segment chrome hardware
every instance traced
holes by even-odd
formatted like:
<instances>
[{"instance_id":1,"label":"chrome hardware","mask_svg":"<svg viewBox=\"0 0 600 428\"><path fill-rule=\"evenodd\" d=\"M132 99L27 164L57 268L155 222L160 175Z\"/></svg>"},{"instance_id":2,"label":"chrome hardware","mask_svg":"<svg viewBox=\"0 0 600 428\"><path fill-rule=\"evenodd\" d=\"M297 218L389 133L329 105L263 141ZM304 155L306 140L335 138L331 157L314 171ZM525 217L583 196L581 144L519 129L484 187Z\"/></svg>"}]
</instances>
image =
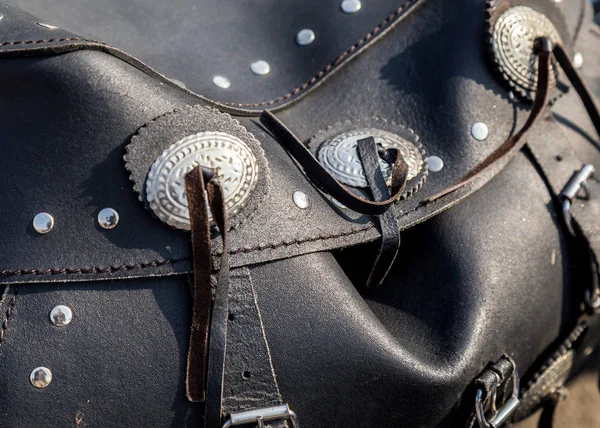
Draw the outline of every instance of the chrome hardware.
<instances>
[{"instance_id":1,"label":"chrome hardware","mask_svg":"<svg viewBox=\"0 0 600 428\"><path fill-rule=\"evenodd\" d=\"M480 428L498 428L504 425L520 404L519 393L520 385L520 381L518 373L515 366L515 370L513 378L513 388L511 397L500 410L496 410L496 391L492 392L489 402L490 402L491 420L486 418L485 413L483 399L483 390L478 388L475 398L475 408L476 418ZM496 375L498 382L499 387L501 384L500 378Z\"/></svg>"},{"instance_id":2,"label":"chrome hardware","mask_svg":"<svg viewBox=\"0 0 600 428\"><path fill-rule=\"evenodd\" d=\"M299 423L296 414L290 409L288 404L287 404L265 408L255 409L247 411L235 413L231 413L229 419L224 424L222 428L226 428L243 425L256 424L260 428L265 428L264 422L285 419L290 421L293 428L299 428Z\"/></svg>"},{"instance_id":3,"label":"chrome hardware","mask_svg":"<svg viewBox=\"0 0 600 428\"><path fill-rule=\"evenodd\" d=\"M62 305L58 305L51 310L50 315L50 319L53 324L59 327L67 326L72 321L73 315L72 311L69 307Z\"/></svg>"},{"instance_id":4,"label":"chrome hardware","mask_svg":"<svg viewBox=\"0 0 600 428\"><path fill-rule=\"evenodd\" d=\"M30 374L30 381L33 386L39 389L42 389L48 387L52 380L52 374L49 368L43 367L36 367Z\"/></svg>"},{"instance_id":5,"label":"chrome hardware","mask_svg":"<svg viewBox=\"0 0 600 428\"><path fill-rule=\"evenodd\" d=\"M483 141L486 140L489 134L489 130L487 125L482 122L478 122L473 125L471 129L471 133L473 137L474 138L479 141Z\"/></svg>"},{"instance_id":6,"label":"chrome hardware","mask_svg":"<svg viewBox=\"0 0 600 428\"><path fill-rule=\"evenodd\" d=\"M54 220L53 216L47 213L43 212L36 215L33 220L33 227L35 231L41 234L45 234L49 232L53 229L54 225Z\"/></svg>"},{"instance_id":7,"label":"chrome hardware","mask_svg":"<svg viewBox=\"0 0 600 428\"><path fill-rule=\"evenodd\" d=\"M429 171L433 172L437 172L441 171L444 165L443 161L440 157L436 156L431 156L427 158L428 167Z\"/></svg>"},{"instance_id":8,"label":"chrome hardware","mask_svg":"<svg viewBox=\"0 0 600 428\"><path fill-rule=\"evenodd\" d=\"M296 38L297 45L304 46L311 44L314 41L316 37L314 31L310 29L303 29L298 32Z\"/></svg>"},{"instance_id":9,"label":"chrome hardware","mask_svg":"<svg viewBox=\"0 0 600 428\"><path fill-rule=\"evenodd\" d=\"M270 67L269 63L263 60L259 60L259 61L254 62L250 65L251 71L255 74L259 76L264 76L270 73Z\"/></svg>"},{"instance_id":10,"label":"chrome hardware","mask_svg":"<svg viewBox=\"0 0 600 428\"><path fill-rule=\"evenodd\" d=\"M587 180L592 177L595 171L593 166L589 164L583 166L581 170L571 177L567 184L561 193L560 196L563 201L562 210L563 217L568 230L574 237L577 235L572 223L572 219L570 211L573 200L579 195L582 190L586 192L585 197L588 198L586 183Z\"/></svg>"}]
</instances>

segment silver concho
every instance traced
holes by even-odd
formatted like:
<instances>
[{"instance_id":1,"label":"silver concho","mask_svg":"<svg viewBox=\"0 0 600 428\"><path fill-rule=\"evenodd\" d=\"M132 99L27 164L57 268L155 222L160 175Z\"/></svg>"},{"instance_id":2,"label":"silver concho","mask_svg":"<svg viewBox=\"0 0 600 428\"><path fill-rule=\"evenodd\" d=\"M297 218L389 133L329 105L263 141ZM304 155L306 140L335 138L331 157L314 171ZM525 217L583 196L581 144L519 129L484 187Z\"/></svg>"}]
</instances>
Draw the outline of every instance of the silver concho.
<instances>
[{"instance_id":1,"label":"silver concho","mask_svg":"<svg viewBox=\"0 0 600 428\"><path fill-rule=\"evenodd\" d=\"M225 202L229 217L233 217L246 205L251 194L257 183L258 175L258 165L254 156L247 144L238 138L224 132L201 132L181 139L165 150L154 162L147 177L146 186L146 197L152 211L164 222L179 229L190 230L190 223L187 198L185 190L185 175L195 167L200 165L215 169L225 194Z\"/></svg>"},{"instance_id":2,"label":"silver concho","mask_svg":"<svg viewBox=\"0 0 600 428\"><path fill-rule=\"evenodd\" d=\"M544 36L548 37L554 42L562 41L560 35L554 24L543 14L527 6L515 6L505 11L498 19L493 27L491 45L494 58L499 70L510 83L523 91L525 95L531 97L531 92L537 88L538 72L537 57L534 53L534 42L536 38ZM556 66L552 64L552 73L550 73L550 85L554 86L558 77L558 71Z\"/></svg>"},{"instance_id":3,"label":"silver concho","mask_svg":"<svg viewBox=\"0 0 600 428\"><path fill-rule=\"evenodd\" d=\"M419 149L412 143L396 134L378 129L361 129L354 131L342 133L324 142L318 153L318 159L327 170L339 181L349 186L364 188L368 186L358 154L357 143L359 139L373 137L376 144L381 144L385 149L394 148L399 150L409 167L408 180L417 176L423 167L423 158ZM391 165L380 159L381 170L387 182L391 185Z\"/></svg>"}]
</instances>

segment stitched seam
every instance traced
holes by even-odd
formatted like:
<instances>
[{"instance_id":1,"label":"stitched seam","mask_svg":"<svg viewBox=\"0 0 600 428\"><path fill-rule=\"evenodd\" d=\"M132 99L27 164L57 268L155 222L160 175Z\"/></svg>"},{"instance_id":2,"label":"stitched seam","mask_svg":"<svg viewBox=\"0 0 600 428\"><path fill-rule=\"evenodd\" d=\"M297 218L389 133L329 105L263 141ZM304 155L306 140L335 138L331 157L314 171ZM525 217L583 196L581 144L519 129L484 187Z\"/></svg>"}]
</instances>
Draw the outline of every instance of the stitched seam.
<instances>
[{"instance_id":1,"label":"stitched seam","mask_svg":"<svg viewBox=\"0 0 600 428\"><path fill-rule=\"evenodd\" d=\"M0 42L0 46L26 45L36 44L51 43L56 42L73 41L86 42L95 43L107 46L112 46L106 43L94 40L82 38L52 38L54 39L30 40L24 41L20 41Z\"/></svg>"},{"instance_id":2,"label":"stitched seam","mask_svg":"<svg viewBox=\"0 0 600 428\"><path fill-rule=\"evenodd\" d=\"M0 278L4 277L34 275L55 275L78 274L98 274L120 272L138 269L143 269L162 266L172 264L182 263L191 261L190 257L162 260L143 263L139 263L131 265L115 266L100 268L83 268L61 269L34 269L0 270ZM290 241L284 241L277 244L262 244L254 247L244 248L240 248L230 251L229 254L233 255L241 253L250 253L254 251L261 251L269 249L275 250L281 247L318 241L323 241L352 235L367 231L375 227L372 223L362 228L333 235L312 237ZM424 205L418 205L418 206L396 218L398 219L404 217L426 206Z\"/></svg>"},{"instance_id":3,"label":"stitched seam","mask_svg":"<svg viewBox=\"0 0 600 428\"><path fill-rule=\"evenodd\" d=\"M401 15L404 10L412 4L415 0L408 0L393 13L390 15L357 42L340 55L333 61L320 71L307 82L284 95L272 100L258 103L231 103L223 102L222 104L231 106L244 107L261 107L275 104L290 98L308 89L326 76L344 61L347 57L353 53L364 44L372 39L377 33L390 24Z\"/></svg>"},{"instance_id":4,"label":"stitched seam","mask_svg":"<svg viewBox=\"0 0 600 428\"><path fill-rule=\"evenodd\" d=\"M9 327L10 319L14 311L14 307L15 307L18 294L18 287L15 287L15 292L10 301L7 308L0 332L0 354L2 354L4 339Z\"/></svg>"},{"instance_id":5,"label":"stitched seam","mask_svg":"<svg viewBox=\"0 0 600 428\"><path fill-rule=\"evenodd\" d=\"M169 259L144 263L139 263L131 265L115 266L100 268L97 267L89 268L57 269L33 269L25 270L21 269L15 270L0 270L0 277L20 276L29 275L49 275L72 274L95 274L110 273L155 267L160 267L166 265L181 263L190 261L192 259L186 256L185 258L173 259Z\"/></svg>"}]
</instances>

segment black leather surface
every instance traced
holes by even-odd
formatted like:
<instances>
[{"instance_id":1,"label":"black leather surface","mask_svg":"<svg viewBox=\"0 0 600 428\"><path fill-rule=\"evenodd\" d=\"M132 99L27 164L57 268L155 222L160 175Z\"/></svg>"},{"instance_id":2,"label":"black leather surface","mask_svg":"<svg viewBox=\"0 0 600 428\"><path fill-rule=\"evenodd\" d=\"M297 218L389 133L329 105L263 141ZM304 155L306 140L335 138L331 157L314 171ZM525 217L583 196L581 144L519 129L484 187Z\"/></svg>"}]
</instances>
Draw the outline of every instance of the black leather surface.
<instances>
[{"instance_id":1,"label":"black leather surface","mask_svg":"<svg viewBox=\"0 0 600 428\"><path fill-rule=\"evenodd\" d=\"M458 397L484 367L505 353L513 357L523 373L569 323L576 304L569 292L568 255L556 223L556 214L545 186L532 165L521 155L484 189L459 205L427 222L405 232L395 267L382 286L361 296L344 276L333 257L324 254L298 257L253 268L252 272L283 397L291 403L308 426L337 426L370 427L385 413L389 426L403 425L407 421L414 427L456 426L453 417ZM365 251L358 249L352 258L347 249L338 255L348 263L347 273L357 272ZM529 334L535 326L540 326L534 335Z\"/></svg>"},{"instance_id":2,"label":"black leather surface","mask_svg":"<svg viewBox=\"0 0 600 428\"><path fill-rule=\"evenodd\" d=\"M250 0L228 2L210 0L199 3L191 0L178 0L174 3L161 0L139 0L124 2L117 0L106 0L84 3L74 0L54 0L50 8L48 2L35 0L17 0L9 2L70 31L112 44L139 58L170 78L184 82L189 89L219 101L252 104L276 99L291 93L333 62L353 45L372 33L360 47L367 43L385 28L381 23L404 5L406 10L417 0L371 0L356 14L343 14L338 0L319 2L311 5L301 0L286 1L285 5L279 2ZM309 46L301 47L296 44L296 35L302 28L310 28L316 33L316 40ZM250 63L264 59L271 65L271 71L267 77L256 76L250 70ZM211 83L214 75L227 76L233 84L224 91ZM372 34L376 26L381 30Z\"/></svg>"},{"instance_id":3,"label":"black leather surface","mask_svg":"<svg viewBox=\"0 0 600 428\"><path fill-rule=\"evenodd\" d=\"M153 79L121 61L104 53L83 51L60 56L5 60L3 90L6 96L0 123L8 142L28 142L24 151L15 143L0 161L7 176L17 176L24 187L4 187L2 197L16 202L0 209L7 221L5 242L19 242L14 251L2 256L3 281L75 280L188 271L189 243L187 235L169 229L156 220L136 201L121 159L130 136L151 119L182 105L198 102L195 98ZM430 177L424 189L397 207L401 230L432 215L470 193L474 188L455 193L447 200L421 208L420 201L456 181L507 138L514 128L514 106L509 102L506 92L490 71L482 41L484 4L430 2L330 79L325 85L279 115L304 141L331 124L348 119L378 117L413 128L429 154L442 157L446 166L442 171ZM376 239L377 232L368 218L340 211L306 182L280 147L253 122L245 118L240 122L260 140L273 172L274 190L261 209L230 237L233 267L310 252L342 247ZM107 205L121 212L121 224L114 231L101 231L94 223L96 211ZM40 237L28 228L32 217L41 210L54 214L57 228L50 234ZM468 132L475 121L485 121L491 132L486 142L476 142ZM290 198L295 190L306 192L312 208L299 211ZM458 46L451 41L450 34L466 42ZM59 174L53 165L64 165Z\"/></svg>"},{"instance_id":4,"label":"black leather surface","mask_svg":"<svg viewBox=\"0 0 600 428\"><path fill-rule=\"evenodd\" d=\"M232 247L237 264L255 264L251 270L282 396L297 412L304 427L338 426L367 427L382 423L420 427L455 426L458 403L465 388L486 365L506 353L515 359L518 369L527 376L532 366L572 325L580 301L571 278L570 257L547 186L526 156L521 154L485 187L448 211L403 232L403 244L391 275L381 289L361 295L355 287L374 253L369 246L328 253L273 260L375 240L375 230L362 219L346 222L300 175L280 147L247 118L242 123L261 140L274 174L279 171L269 210L254 218ZM88 426L199 426L199 410L185 401L183 380L190 318L186 276L91 282L95 279L173 274L188 270L189 238L155 221L136 198L121 159L130 136L147 121L182 105L197 103L197 99L157 80L103 52L76 52L58 56L0 60L1 87L0 124L4 136L0 170L9 184L2 188L2 199L12 203L0 205L1 231L0 270L38 269L37 273L5 276L4 281L63 281L75 278L82 284L22 284L13 306L14 284L1 305L3 320L0 362L1 426L29 428L73 424L79 416ZM334 123L357 117L381 116L414 129L430 154L442 157L446 168L430 177L419 198L432 194L457 179L515 131L514 107L487 65L482 35L482 1L430 1L375 45L340 70L327 83L279 115L305 140ZM585 137L586 121L567 95L555 107L567 110L561 123L578 151L598 160ZM584 52L584 73L598 86L593 47L597 29L584 25L576 48ZM398 209L403 229L435 214L442 206L417 209L418 199L410 199ZM50 235L38 236L28 227L34 214L42 210L54 213L58 225ZM59 302L73 307L76 316L72 324L59 330L48 322L48 311ZM98 208L112 206L121 212L121 223L113 232L100 230L94 221ZM41 364L52 368L56 378L47 390L35 390L28 382L29 372ZM291 191L300 189L309 195L311 210L300 212L291 204ZM468 134L473 121L486 122L491 137L478 143ZM549 133L548 146L558 136Z\"/></svg>"}]
</instances>

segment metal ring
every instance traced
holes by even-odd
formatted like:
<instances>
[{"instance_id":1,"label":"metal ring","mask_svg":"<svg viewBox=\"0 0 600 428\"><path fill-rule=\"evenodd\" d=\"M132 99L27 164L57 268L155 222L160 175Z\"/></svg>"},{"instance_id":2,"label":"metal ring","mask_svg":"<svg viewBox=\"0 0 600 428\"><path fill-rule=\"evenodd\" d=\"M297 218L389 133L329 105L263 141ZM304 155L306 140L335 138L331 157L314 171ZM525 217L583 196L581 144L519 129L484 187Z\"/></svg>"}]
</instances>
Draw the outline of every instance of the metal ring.
<instances>
[{"instance_id":1,"label":"metal ring","mask_svg":"<svg viewBox=\"0 0 600 428\"><path fill-rule=\"evenodd\" d=\"M585 295L584 299L586 307L587 307L595 313L596 313L600 312L600 291L599 293L597 289L594 298L592 298L592 292L588 289L586 290L585 291Z\"/></svg>"},{"instance_id":2,"label":"metal ring","mask_svg":"<svg viewBox=\"0 0 600 428\"><path fill-rule=\"evenodd\" d=\"M573 237L577 237L577 235L573 226L572 221L572 217L570 212L571 206L571 200L566 198L563 202L562 209L563 218L568 231Z\"/></svg>"},{"instance_id":3,"label":"metal ring","mask_svg":"<svg viewBox=\"0 0 600 428\"><path fill-rule=\"evenodd\" d=\"M491 422L487 420L483 406L483 391L480 387L476 392L475 401L475 410L476 418L480 428L497 428L503 425L517 408L520 402L518 396L520 388L520 380L516 366L513 377L513 388L511 398L505 403L501 409L493 414ZM493 407L495 409L495 402Z\"/></svg>"}]
</instances>

